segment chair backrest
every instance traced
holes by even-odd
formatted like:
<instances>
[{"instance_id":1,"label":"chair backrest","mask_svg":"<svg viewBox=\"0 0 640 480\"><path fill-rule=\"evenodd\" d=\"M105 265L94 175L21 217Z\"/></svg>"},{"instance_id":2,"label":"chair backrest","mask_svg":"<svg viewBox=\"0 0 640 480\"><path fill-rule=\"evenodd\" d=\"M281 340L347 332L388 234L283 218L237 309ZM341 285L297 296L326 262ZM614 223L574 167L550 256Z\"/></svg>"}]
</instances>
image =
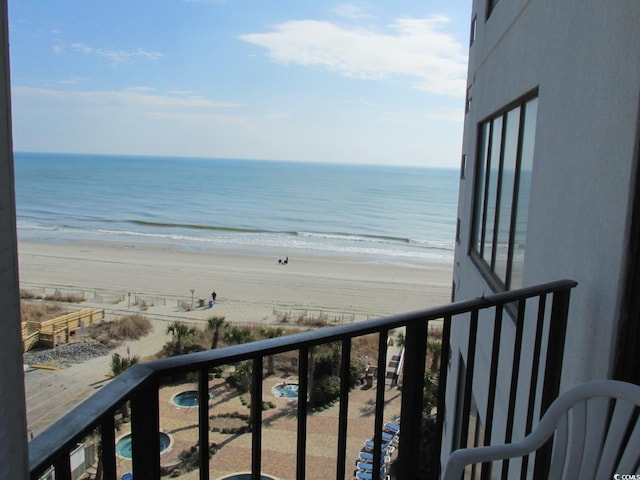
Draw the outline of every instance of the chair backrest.
<instances>
[{"instance_id":1,"label":"chair backrest","mask_svg":"<svg viewBox=\"0 0 640 480\"><path fill-rule=\"evenodd\" d=\"M613 479L614 474L627 475L640 473L640 387L623 382L603 380L582 384L568 391L555 400L533 432L522 440L511 444L459 450L452 454L445 470L443 480L459 480L465 465L525 456L537 450L553 437L553 450L548 479L578 478L585 479Z\"/></svg>"}]
</instances>

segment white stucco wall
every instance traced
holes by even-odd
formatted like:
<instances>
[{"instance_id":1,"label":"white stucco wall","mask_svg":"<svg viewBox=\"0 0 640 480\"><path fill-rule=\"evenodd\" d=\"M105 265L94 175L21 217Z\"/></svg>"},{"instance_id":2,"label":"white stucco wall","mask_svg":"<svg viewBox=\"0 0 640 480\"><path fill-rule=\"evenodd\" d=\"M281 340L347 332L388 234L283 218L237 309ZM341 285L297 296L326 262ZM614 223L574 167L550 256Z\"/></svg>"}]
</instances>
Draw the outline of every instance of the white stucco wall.
<instances>
[{"instance_id":1,"label":"white stucco wall","mask_svg":"<svg viewBox=\"0 0 640 480\"><path fill-rule=\"evenodd\" d=\"M472 11L478 16L477 40L470 50L468 83L471 87L472 105L466 119L462 153L468 156L465 179L461 181L459 213L462 229L454 264L455 298L472 298L491 291L468 255L471 227L477 125L485 118L534 88L539 89L535 153L523 284L528 285L566 278L578 281L579 285L572 293L563 375L562 390L589 379L608 377L611 370L625 261L633 175L637 158L638 118L640 97L640 2L633 0L602 2L594 0L558 0L500 1L488 21L484 22L485 0L475 0ZM456 350L455 345L448 389L455 387ZM479 369L474 384L487 385L486 370ZM454 332L453 339L466 337L463 332Z\"/></svg>"}]
</instances>

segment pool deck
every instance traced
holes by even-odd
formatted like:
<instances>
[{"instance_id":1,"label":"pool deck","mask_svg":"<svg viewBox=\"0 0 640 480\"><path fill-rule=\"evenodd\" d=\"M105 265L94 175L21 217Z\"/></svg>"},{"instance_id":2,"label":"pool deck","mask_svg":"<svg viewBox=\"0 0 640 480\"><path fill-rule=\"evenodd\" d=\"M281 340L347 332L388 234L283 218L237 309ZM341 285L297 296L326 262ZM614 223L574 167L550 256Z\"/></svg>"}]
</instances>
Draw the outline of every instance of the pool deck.
<instances>
[{"instance_id":1,"label":"pool deck","mask_svg":"<svg viewBox=\"0 0 640 480\"><path fill-rule=\"evenodd\" d=\"M263 415L262 446L262 472L282 480L295 479L296 464L297 400L273 395L272 388L282 382L297 383L297 377L266 377L263 383L263 401L275 403L275 408L264 410ZM336 466L339 404L325 410L308 414L307 426L306 478L310 480L335 478ZM171 436L172 441L169 447L161 456L161 464L165 466L175 465L181 451L188 450L197 443L198 432L197 425L198 407L177 407L171 400L174 395L185 390L193 390L196 385L187 383L182 385L162 387L159 394L161 430ZM362 449L364 442L372 437L374 428L375 389L358 386L349 395L346 477L351 479L358 454ZM225 434L210 431L210 442L217 444L219 448L210 460L211 480L235 473L251 471L251 434ZM248 415L249 409L242 400L248 400L247 395L243 398L222 379L210 380L210 391L212 395L209 405L210 415L239 412ZM399 415L401 394L397 388L386 386L385 391L385 422ZM118 458L118 475L131 470L131 461ZM177 478L189 480L198 479L198 471L194 470ZM117 434L118 438L129 432L126 424Z\"/></svg>"}]
</instances>

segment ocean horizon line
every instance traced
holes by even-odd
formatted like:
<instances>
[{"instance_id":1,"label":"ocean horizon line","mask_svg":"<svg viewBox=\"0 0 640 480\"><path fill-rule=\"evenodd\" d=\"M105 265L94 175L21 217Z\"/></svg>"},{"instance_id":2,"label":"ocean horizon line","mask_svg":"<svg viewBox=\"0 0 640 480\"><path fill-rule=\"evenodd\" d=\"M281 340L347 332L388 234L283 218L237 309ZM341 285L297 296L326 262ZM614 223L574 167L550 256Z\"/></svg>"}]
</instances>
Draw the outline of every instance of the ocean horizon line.
<instances>
[{"instance_id":1,"label":"ocean horizon line","mask_svg":"<svg viewBox=\"0 0 640 480\"><path fill-rule=\"evenodd\" d=\"M22 150L14 150L13 154L53 156L100 157L147 159L178 160L215 161L262 162L290 164L317 165L371 167L431 170L458 171L459 166L439 165L425 165L396 163L397 159L392 162L384 163L353 162L332 160L321 161L317 160L291 159L255 158L241 157L233 157L178 155L156 154L100 153L66 152L53 152Z\"/></svg>"}]
</instances>

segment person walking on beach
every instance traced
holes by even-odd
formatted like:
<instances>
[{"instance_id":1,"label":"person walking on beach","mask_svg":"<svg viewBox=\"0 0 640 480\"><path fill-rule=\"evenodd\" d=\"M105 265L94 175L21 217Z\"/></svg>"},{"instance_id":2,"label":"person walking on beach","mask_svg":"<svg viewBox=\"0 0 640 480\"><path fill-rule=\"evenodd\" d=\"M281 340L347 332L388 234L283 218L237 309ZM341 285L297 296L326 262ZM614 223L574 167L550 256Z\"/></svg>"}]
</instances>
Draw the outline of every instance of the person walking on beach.
<instances>
[{"instance_id":1,"label":"person walking on beach","mask_svg":"<svg viewBox=\"0 0 640 480\"><path fill-rule=\"evenodd\" d=\"M212 295L212 299L214 305L216 300L217 295L215 291L213 291L211 295Z\"/></svg>"}]
</instances>

